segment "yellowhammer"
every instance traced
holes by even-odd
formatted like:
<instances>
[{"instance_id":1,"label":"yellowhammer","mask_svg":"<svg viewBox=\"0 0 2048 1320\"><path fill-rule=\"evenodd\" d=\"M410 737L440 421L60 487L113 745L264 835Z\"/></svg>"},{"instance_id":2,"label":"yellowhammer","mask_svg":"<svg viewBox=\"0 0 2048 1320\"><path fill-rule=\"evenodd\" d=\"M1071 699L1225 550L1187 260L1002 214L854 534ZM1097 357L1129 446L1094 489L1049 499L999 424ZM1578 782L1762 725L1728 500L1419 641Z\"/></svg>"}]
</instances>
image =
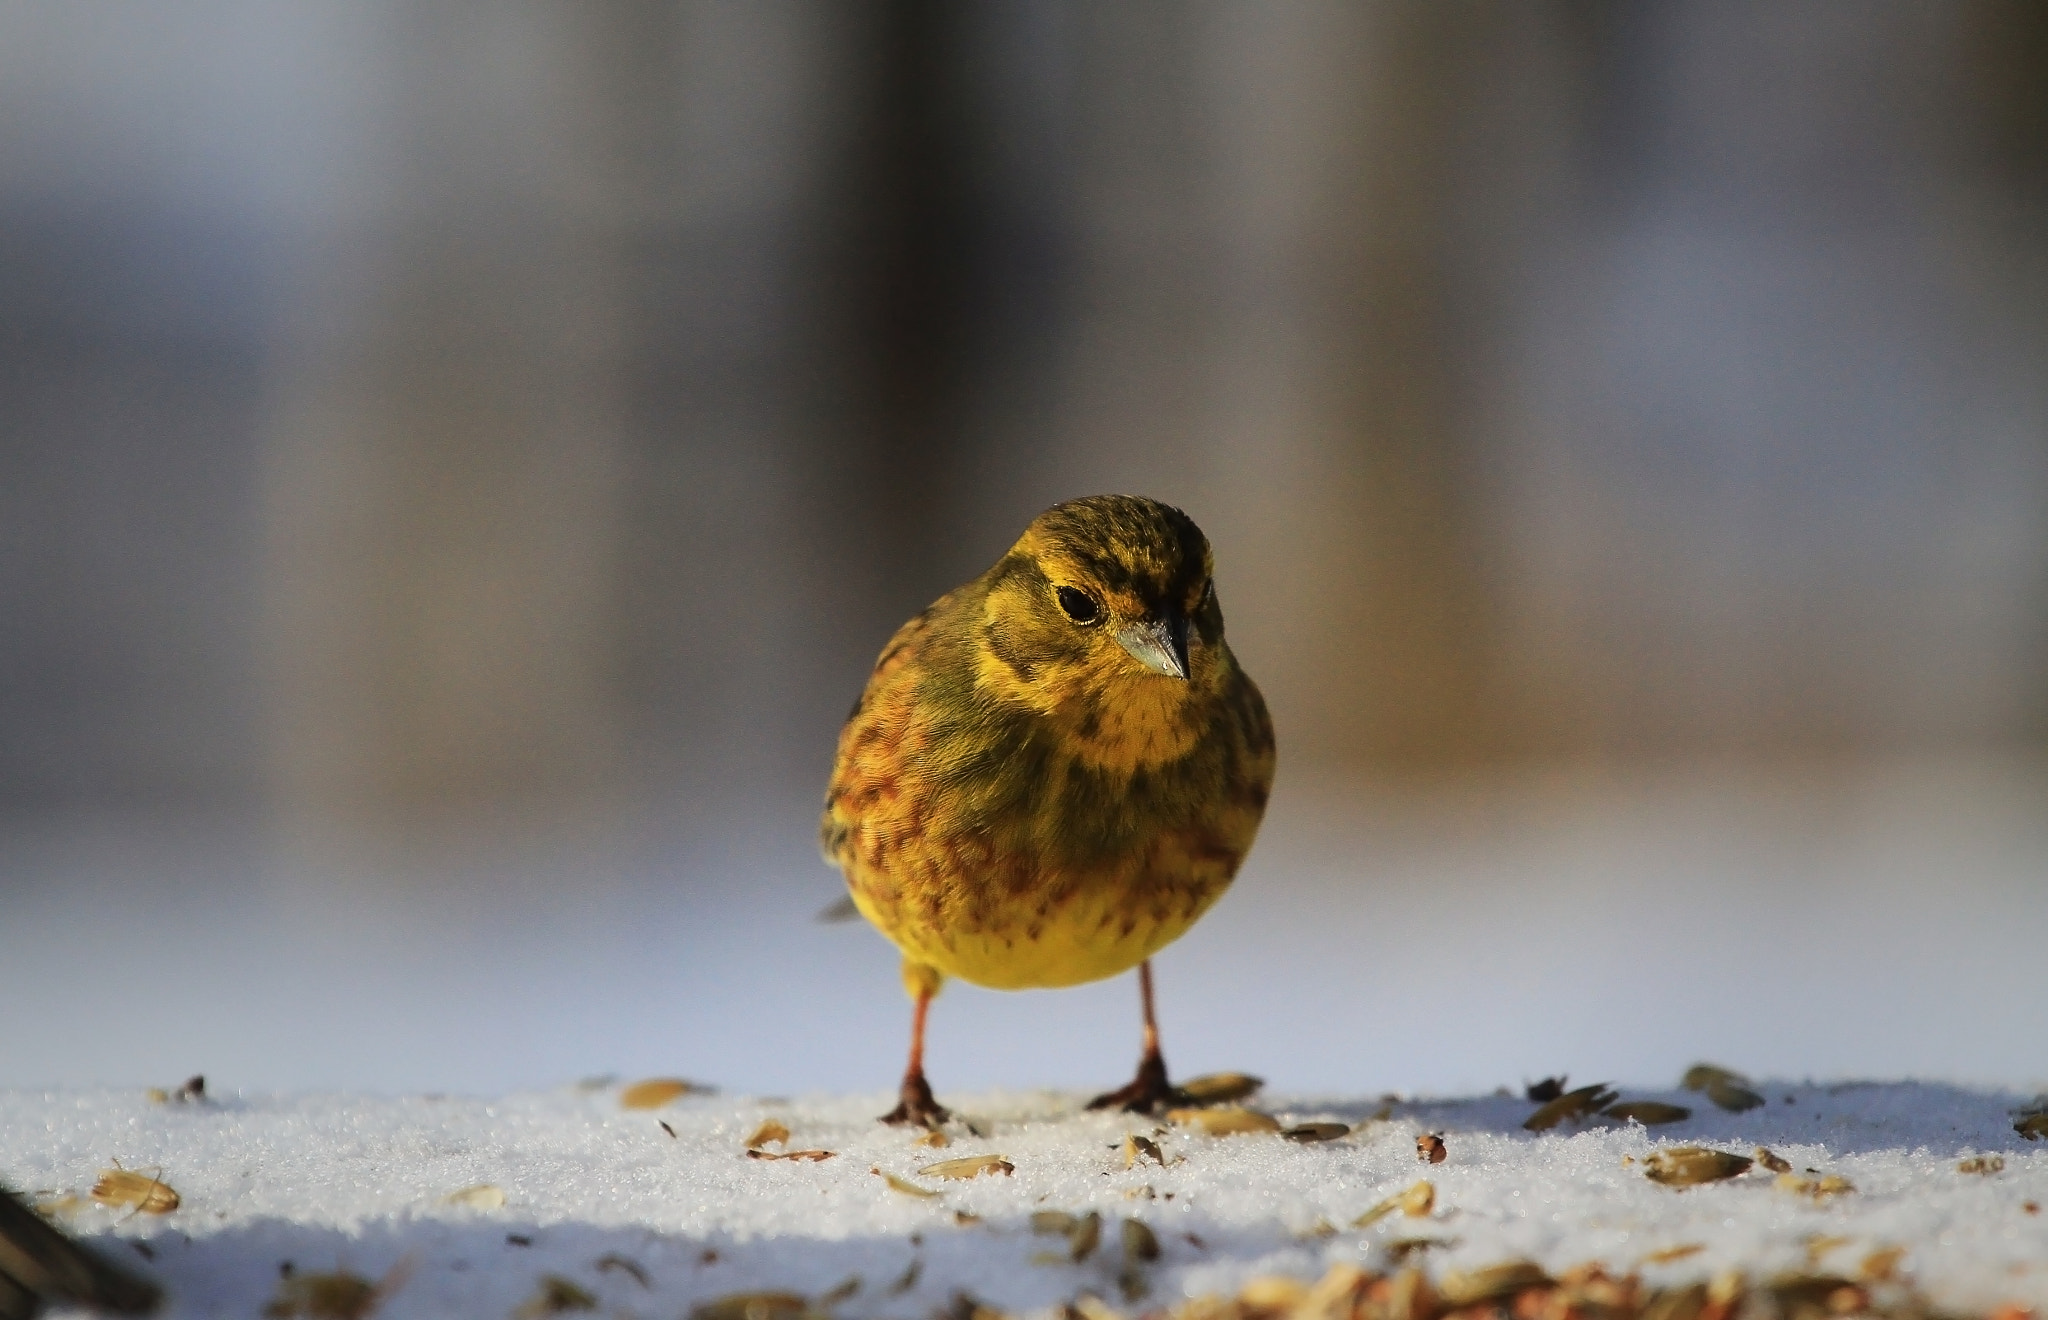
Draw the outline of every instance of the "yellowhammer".
<instances>
[{"instance_id":1,"label":"yellowhammer","mask_svg":"<svg viewBox=\"0 0 2048 1320\"><path fill-rule=\"evenodd\" d=\"M1144 1029L1141 1062L1134 1082L1092 1103L1153 1111L1175 1100L1158 1042L1148 957L1186 931L1228 886L1258 829L1274 772L1274 741L1265 703L1226 645L1207 538L1182 511L1144 497L1102 496L1062 503L1040 515L999 563L907 622L888 643L841 733L821 826L824 854L844 871L853 905L903 952L903 981L915 1003L908 1065L890 1123L944 1121L921 1067L927 1008L946 975L1002 989L1069 986L1139 967Z\"/></svg>"}]
</instances>

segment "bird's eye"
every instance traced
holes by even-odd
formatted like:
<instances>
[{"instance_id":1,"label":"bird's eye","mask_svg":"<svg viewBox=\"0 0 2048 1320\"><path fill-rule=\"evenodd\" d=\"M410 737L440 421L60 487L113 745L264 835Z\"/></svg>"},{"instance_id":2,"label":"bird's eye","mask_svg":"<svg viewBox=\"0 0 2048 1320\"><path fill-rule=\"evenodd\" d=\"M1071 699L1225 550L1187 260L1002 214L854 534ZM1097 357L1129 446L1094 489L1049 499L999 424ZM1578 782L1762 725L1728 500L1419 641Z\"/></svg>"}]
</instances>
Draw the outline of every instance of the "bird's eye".
<instances>
[{"instance_id":1,"label":"bird's eye","mask_svg":"<svg viewBox=\"0 0 2048 1320\"><path fill-rule=\"evenodd\" d=\"M1056 596L1061 609L1074 623L1085 626L1098 622L1101 617L1101 609L1097 602L1086 593L1076 588L1063 586L1057 589Z\"/></svg>"}]
</instances>

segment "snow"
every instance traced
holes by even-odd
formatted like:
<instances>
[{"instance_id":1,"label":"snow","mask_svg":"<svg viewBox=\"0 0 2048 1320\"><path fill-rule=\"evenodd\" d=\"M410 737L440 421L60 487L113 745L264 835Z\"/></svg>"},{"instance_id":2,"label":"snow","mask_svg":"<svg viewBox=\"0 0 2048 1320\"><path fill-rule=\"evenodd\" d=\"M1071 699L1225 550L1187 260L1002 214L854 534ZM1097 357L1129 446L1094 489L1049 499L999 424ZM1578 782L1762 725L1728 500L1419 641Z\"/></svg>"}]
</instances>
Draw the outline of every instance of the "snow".
<instances>
[{"instance_id":1,"label":"snow","mask_svg":"<svg viewBox=\"0 0 2048 1320\"><path fill-rule=\"evenodd\" d=\"M233 1092L199 1102L155 1101L138 1088L0 1091L0 1175L25 1192L79 1197L55 1213L68 1227L139 1265L168 1288L171 1316L254 1315L279 1291L281 1267L390 1280L381 1316L507 1316L536 1297L545 1275L570 1279L610 1315L674 1316L707 1299L761 1289L820 1296L857 1278L836 1315L929 1315L962 1292L1009 1311L1043 1310L1087 1292L1129 1310L1237 1290L1262 1275L1313 1280L1340 1262L1387 1271L1392 1243L1427 1237L1443 1244L1411 1256L1435 1275L1526 1257L1555 1272L1593 1260L1660 1284L1739 1271L1753 1278L1814 1266L1851 1276L1874 1250L1905 1247L1901 1268L1943 1308L1981 1312L2009 1302L2048 1306L2048 1218L2026 1206L2048 1204L2048 1143L2023 1141L2012 1125L2030 1095L1927 1083L1760 1083L1765 1107L1726 1114L1687 1092L1620 1086L1623 1096L1690 1106L1690 1120L1654 1129L1596 1121L1532 1135L1520 1126L1534 1106L1515 1095L1403 1100L1265 1095L1251 1102L1287 1122L1330 1118L1359 1126L1339 1141L1301 1145L1271 1134L1204 1137L1135 1116L1084 1113L1075 1094L1009 1091L940 1096L965 1116L942 1151L873 1121L890 1097L688 1095L656 1111L623 1109L617 1083L590 1083L496 1097ZM1766 1145L1795 1167L1846 1178L1855 1190L1817 1203L1756 1170L1722 1183L1672 1190L1642 1176L1646 1155L1682 1143L1746 1153ZM83 1199L99 1171L118 1163L171 1185L182 1204L166 1216L112 1210ZM1044 1209L1103 1216L1102 1248L1074 1263L1063 1238L1032 1233L1029 1216ZM1150 1224L1164 1252L1142 1270L1143 1302L1123 1297L1120 1219ZM1425 1177L1436 1186L1434 1211L1422 1219L1396 1212L1363 1229L1349 1227L1363 1211ZM771 1118L790 1129L787 1148L834 1151L822 1162L749 1158L744 1143ZM999 1152L1015 1169L958 1183L918 1174L927 1163ZM1167 1163L1125 1166L1125 1134L1154 1134ZM1416 1136L1441 1131L1446 1161L1419 1163ZM937 1191L924 1199L892 1189L875 1169ZM1974 1155L2003 1159L1994 1173L1958 1171Z\"/></svg>"}]
</instances>

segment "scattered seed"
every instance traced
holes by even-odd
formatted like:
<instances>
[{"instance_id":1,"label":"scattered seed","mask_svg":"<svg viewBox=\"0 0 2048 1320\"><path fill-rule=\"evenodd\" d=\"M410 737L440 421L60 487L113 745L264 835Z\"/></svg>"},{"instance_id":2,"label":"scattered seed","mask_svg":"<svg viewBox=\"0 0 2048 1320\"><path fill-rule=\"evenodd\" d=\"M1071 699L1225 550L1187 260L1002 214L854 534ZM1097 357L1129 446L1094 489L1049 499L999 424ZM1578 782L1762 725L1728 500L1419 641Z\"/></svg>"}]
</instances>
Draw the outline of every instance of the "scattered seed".
<instances>
[{"instance_id":1,"label":"scattered seed","mask_svg":"<svg viewBox=\"0 0 2048 1320\"><path fill-rule=\"evenodd\" d=\"M908 1266L890 1285L886 1291L891 1295L901 1295L915 1288L921 1277L923 1266L922 1257L913 1257Z\"/></svg>"},{"instance_id":2,"label":"scattered seed","mask_svg":"<svg viewBox=\"0 0 2048 1320\"><path fill-rule=\"evenodd\" d=\"M807 1149L779 1152L773 1152L759 1149L749 1148L745 1153L748 1158L757 1160L819 1162L836 1157L837 1152L819 1149Z\"/></svg>"},{"instance_id":3,"label":"scattered seed","mask_svg":"<svg viewBox=\"0 0 2048 1320\"><path fill-rule=\"evenodd\" d=\"M522 1234L506 1234L506 1244L523 1248L532 1246L534 1240L531 1236Z\"/></svg>"},{"instance_id":4,"label":"scattered seed","mask_svg":"<svg viewBox=\"0 0 2048 1320\"><path fill-rule=\"evenodd\" d=\"M1439 1284L1440 1297L1446 1307L1456 1308L1509 1299L1529 1289L1547 1287L1553 1282L1540 1267L1530 1261L1513 1261L1469 1272L1447 1272Z\"/></svg>"},{"instance_id":5,"label":"scattered seed","mask_svg":"<svg viewBox=\"0 0 2048 1320\"><path fill-rule=\"evenodd\" d=\"M1248 1097L1260 1090L1264 1084L1263 1079L1243 1073L1226 1072L1199 1076L1181 1084L1178 1089L1194 1106L1234 1102Z\"/></svg>"},{"instance_id":6,"label":"scattered seed","mask_svg":"<svg viewBox=\"0 0 2048 1320\"><path fill-rule=\"evenodd\" d=\"M763 1122L743 1144L749 1148L758 1148L773 1144L787 1144L791 1134L789 1129L778 1120L770 1119Z\"/></svg>"},{"instance_id":7,"label":"scattered seed","mask_svg":"<svg viewBox=\"0 0 2048 1320\"><path fill-rule=\"evenodd\" d=\"M619 1102L622 1108L631 1110L659 1108L682 1096L707 1090L682 1079L663 1078L645 1080L625 1087L620 1093Z\"/></svg>"},{"instance_id":8,"label":"scattered seed","mask_svg":"<svg viewBox=\"0 0 2048 1320\"><path fill-rule=\"evenodd\" d=\"M950 1139L942 1130L934 1128L928 1131L914 1142L913 1145L929 1148L944 1148L950 1145Z\"/></svg>"},{"instance_id":9,"label":"scattered seed","mask_svg":"<svg viewBox=\"0 0 2048 1320\"><path fill-rule=\"evenodd\" d=\"M1606 1088L1608 1084L1600 1083L1579 1088L1565 1093L1542 1105L1527 1118L1523 1125L1526 1130L1534 1132L1548 1131L1564 1121L1580 1119L1614 1102L1619 1094Z\"/></svg>"},{"instance_id":10,"label":"scattered seed","mask_svg":"<svg viewBox=\"0 0 2048 1320\"><path fill-rule=\"evenodd\" d=\"M540 1317L558 1315L568 1312L596 1310L598 1302L594 1295L570 1279L554 1274L545 1274L538 1281L536 1292L513 1311L516 1320L536 1320Z\"/></svg>"},{"instance_id":11,"label":"scattered seed","mask_svg":"<svg viewBox=\"0 0 2048 1320\"><path fill-rule=\"evenodd\" d=\"M1701 1253L1706 1249L1703 1243L1685 1243L1652 1252L1643 1258L1645 1264L1666 1264L1685 1259Z\"/></svg>"},{"instance_id":12,"label":"scattered seed","mask_svg":"<svg viewBox=\"0 0 2048 1320\"><path fill-rule=\"evenodd\" d=\"M1418 1159L1433 1164L1441 1164L1447 1157L1447 1149L1440 1134L1426 1133L1418 1135L1416 1140Z\"/></svg>"},{"instance_id":13,"label":"scattered seed","mask_svg":"<svg viewBox=\"0 0 2048 1320\"><path fill-rule=\"evenodd\" d=\"M1762 1106L1767 1102L1760 1094L1739 1085L1717 1081L1709 1084L1705 1089L1705 1094L1714 1105L1728 1112L1741 1112Z\"/></svg>"},{"instance_id":14,"label":"scattered seed","mask_svg":"<svg viewBox=\"0 0 2048 1320\"><path fill-rule=\"evenodd\" d=\"M1773 1173L1788 1173L1792 1169L1790 1163L1764 1147L1756 1147L1754 1151L1754 1161Z\"/></svg>"},{"instance_id":15,"label":"scattered seed","mask_svg":"<svg viewBox=\"0 0 2048 1320\"><path fill-rule=\"evenodd\" d=\"M1307 1122L1285 1128L1280 1135L1289 1140L1305 1144L1319 1143L1338 1139L1349 1134L1351 1130L1349 1125L1336 1122Z\"/></svg>"},{"instance_id":16,"label":"scattered seed","mask_svg":"<svg viewBox=\"0 0 2048 1320\"><path fill-rule=\"evenodd\" d=\"M981 1222L981 1216L963 1210L956 1210L953 1216L957 1225L967 1226Z\"/></svg>"},{"instance_id":17,"label":"scattered seed","mask_svg":"<svg viewBox=\"0 0 2048 1320\"><path fill-rule=\"evenodd\" d=\"M1866 1255L1859 1267L1859 1279L1876 1282L1895 1280L1898 1276L1898 1265L1907 1252L1907 1248L1900 1246L1892 1246L1875 1250Z\"/></svg>"},{"instance_id":18,"label":"scattered seed","mask_svg":"<svg viewBox=\"0 0 2048 1320\"><path fill-rule=\"evenodd\" d=\"M1360 1228L1367 1227L1397 1210L1410 1217L1424 1217L1430 1213L1434 1205L1435 1189L1429 1180L1420 1180L1401 1192L1382 1200L1353 1221L1352 1227Z\"/></svg>"},{"instance_id":19,"label":"scattered seed","mask_svg":"<svg viewBox=\"0 0 2048 1320\"><path fill-rule=\"evenodd\" d=\"M1281 1132L1282 1126L1275 1118L1261 1112L1240 1107L1225 1107L1210 1109L1183 1108L1170 1111L1167 1117L1174 1124L1217 1137L1235 1134Z\"/></svg>"},{"instance_id":20,"label":"scattered seed","mask_svg":"<svg viewBox=\"0 0 2048 1320\"><path fill-rule=\"evenodd\" d=\"M1853 1185L1847 1180L1835 1175L1827 1175L1817 1179L1803 1177L1797 1174L1785 1173L1777 1176L1774 1183L1779 1189L1812 1199L1817 1202L1855 1191Z\"/></svg>"},{"instance_id":21,"label":"scattered seed","mask_svg":"<svg viewBox=\"0 0 2048 1320\"><path fill-rule=\"evenodd\" d=\"M1608 1106L1602 1112L1604 1116L1625 1122L1631 1121L1648 1126L1661 1125L1685 1121L1691 1117L1691 1110L1685 1107L1650 1101L1628 1101Z\"/></svg>"},{"instance_id":22,"label":"scattered seed","mask_svg":"<svg viewBox=\"0 0 2048 1320\"><path fill-rule=\"evenodd\" d=\"M1161 1256L1161 1246L1154 1231L1143 1221L1133 1218L1127 1218L1121 1224L1121 1244L1124 1263L1128 1267L1147 1262L1155 1261Z\"/></svg>"},{"instance_id":23,"label":"scattered seed","mask_svg":"<svg viewBox=\"0 0 2048 1320\"><path fill-rule=\"evenodd\" d=\"M985 1173L999 1173L1006 1176L1014 1174L1014 1165L1000 1155L978 1155L945 1160L928 1165L918 1170L919 1176L931 1176L954 1180L969 1180Z\"/></svg>"},{"instance_id":24,"label":"scattered seed","mask_svg":"<svg viewBox=\"0 0 2048 1320\"><path fill-rule=\"evenodd\" d=\"M1693 1066L1686 1071L1680 1083L1682 1089L1693 1091L1703 1091L1715 1083L1740 1086L1748 1084L1749 1079L1740 1073L1714 1065L1702 1063Z\"/></svg>"},{"instance_id":25,"label":"scattered seed","mask_svg":"<svg viewBox=\"0 0 2048 1320\"><path fill-rule=\"evenodd\" d=\"M1079 1222L1075 1216L1061 1211L1037 1211L1032 1214L1029 1221L1032 1233L1042 1235L1070 1234Z\"/></svg>"},{"instance_id":26,"label":"scattered seed","mask_svg":"<svg viewBox=\"0 0 2048 1320\"><path fill-rule=\"evenodd\" d=\"M1959 1173L1982 1175L1986 1176L1997 1173L2003 1170L2005 1163L2001 1156L1992 1155L1967 1158L1959 1162L1957 1168Z\"/></svg>"},{"instance_id":27,"label":"scattered seed","mask_svg":"<svg viewBox=\"0 0 2048 1320\"><path fill-rule=\"evenodd\" d=\"M503 1208L507 1199L502 1188L491 1184L479 1184L459 1189L443 1198L445 1204L484 1210L495 1210Z\"/></svg>"},{"instance_id":28,"label":"scattered seed","mask_svg":"<svg viewBox=\"0 0 2048 1320\"><path fill-rule=\"evenodd\" d=\"M2014 1130L2026 1140L2033 1141L2048 1135L2048 1111L2042 1111L2021 1116L2014 1124Z\"/></svg>"},{"instance_id":29,"label":"scattered seed","mask_svg":"<svg viewBox=\"0 0 2048 1320\"><path fill-rule=\"evenodd\" d=\"M1081 1218L1073 1230L1068 1234L1070 1259L1075 1263L1080 1263L1093 1254L1099 1244L1102 1220L1099 1213L1091 1211Z\"/></svg>"},{"instance_id":30,"label":"scattered seed","mask_svg":"<svg viewBox=\"0 0 2048 1320\"><path fill-rule=\"evenodd\" d=\"M1666 1186L1686 1187L1734 1177L1748 1170L1754 1162L1749 1158L1705 1147L1685 1146L1668 1148L1654 1152L1644 1160L1646 1178Z\"/></svg>"},{"instance_id":31,"label":"scattered seed","mask_svg":"<svg viewBox=\"0 0 2048 1320\"><path fill-rule=\"evenodd\" d=\"M1408 1238L1391 1241L1385 1245L1385 1251L1390 1261L1396 1264L1403 1264L1412 1256L1440 1248L1447 1249L1455 1244L1454 1240L1433 1238Z\"/></svg>"},{"instance_id":32,"label":"scattered seed","mask_svg":"<svg viewBox=\"0 0 2048 1320\"><path fill-rule=\"evenodd\" d=\"M863 1285L862 1277L854 1273L815 1299L818 1308L828 1308L850 1299L858 1293Z\"/></svg>"},{"instance_id":33,"label":"scattered seed","mask_svg":"<svg viewBox=\"0 0 2048 1320\"><path fill-rule=\"evenodd\" d=\"M371 1313L381 1299L378 1285L363 1277L343 1272L332 1273L288 1274L281 1279L276 1293L263 1309L263 1315L273 1320L288 1320L293 1317L303 1317L307 1320L360 1320Z\"/></svg>"},{"instance_id":34,"label":"scattered seed","mask_svg":"<svg viewBox=\"0 0 2048 1320\"><path fill-rule=\"evenodd\" d=\"M594 1267L599 1273L621 1272L630 1276L644 1288L651 1288L650 1277L644 1267L629 1258L617 1253L609 1253L595 1261Z\"/></svg>"},{"instance_id":35,"label":"scattered seed","mask_svg":"<svg viewBox=\"0 0 2048 1320\"><path fill-rule=\"evenodd\" d=\"M1123 1144L1124 1168L1128 1170L1134 1167L1143 1159L1149 1159L1159 1165L1164 1166L1166 1162L1160 1147L1147 1137L1136 1134L1128 1134Z\"/></svg>"},{"instance_id":36,"label":"scattered seed","mask_svg":"<svg viewBox=\"0 0 2048 1320\"><path fill-rule=\"evenodd\" d=\"M1336 1235L1339 1230L1325 1218L1319 1217L1307 1227L1298 1231L1293 1235L1298 1239L1308 1241L1325 1239Z\"/></svg>"},{"instance_id":37,"label":"scattered seed","mask_svg":"<svg viewBox=\"0 0 2048 1320\"><path fill-rule=\"evenodd\" d=\"M692 1306L688 1320L808 1320L811 1310L809 1301L801 1295L782 1292L748 1292L731 1294Z\"/></svg>"},{"instance_id":38,"label":"scattered seed","mask_svg":"<svg viewBox=\"0 0 2048 1320\"><path fill-rule=\"evenodd\" d=\"M1845 1236L1833 1236L1814 1234L1805 1239L1804 1248L1808 1264L1812 1266L1816 1265L1829 1254L1840 1247L1849 1244L1853 1239Z\"/></svg>"},{"instance_id":39,"label":"scattered seed","mask_svg":"<svg viewBox=\"0 0 2048 1320\"><path fill-rule=\"evenodd\" d=\"M2040 1207L2037 1202L2029 1200L2022 1203L2022 1207L2023 1213L2030 1215L2038 1215L2040 1212Z\"/></svg>"},{"instance_id":40,"label":"scattered seed","mask_svg":"<svg viewBox=\"0 0 2048 1320\"><path fill-rule=\"evenodd\" d=\"M1564 1094L1568 1081L1568 1075L1560 1075L1553 1077L1547 1077L1525 1086L1525 1098L1532 1103L1544 1104L1557 1099Z\"/></svg>"},{"instance_id":41,"label":"scattered seed","mask_svg":"<svg viewBox=\"0 0 2048 1320\"><path fill-rule=\"evenodd\" d=\"M881 1170L877 1167L871 1167L870 1173L881 1177L892 1190L907 1195L920 1198L936 1198L940 1193L936 1190L924 1188Z\"/></svg>"},{"instance_id":42,"label":"scattered seed","mask_svg":"<svg viewBox=\"0 0 2048 1320\"><path fill-rule=\"evenodd\" d=\"M676 1139L677 1135L673 1127L666 1122L658 1120L658 1123L662 1130L672 1139Z\"/></svg>"},{"instance_id":43,"label":"scattered seed","mask_svg":"<svg viewBox=\"0 0 2048 1320\"><path fill-rule=\"evenodd\" d=\"M111 1207L129 1207L139 1213L167 1214L180 1206L180 1196L156 1175L147 1176L117 1167L100 1172L90 1194L93 1200Z\"/></svg>"}]
</instances>

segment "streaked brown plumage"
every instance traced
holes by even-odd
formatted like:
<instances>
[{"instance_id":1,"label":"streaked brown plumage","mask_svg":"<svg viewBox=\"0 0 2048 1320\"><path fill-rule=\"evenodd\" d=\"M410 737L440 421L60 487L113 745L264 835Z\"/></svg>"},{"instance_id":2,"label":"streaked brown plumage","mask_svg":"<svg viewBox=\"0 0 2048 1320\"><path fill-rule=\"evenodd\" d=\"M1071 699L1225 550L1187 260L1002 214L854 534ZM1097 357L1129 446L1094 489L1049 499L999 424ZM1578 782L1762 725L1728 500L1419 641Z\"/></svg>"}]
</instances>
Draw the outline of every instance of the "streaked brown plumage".
<instances>
[{"instance_id":1,"label":"streaked brown plumage","mask_svg":"<svg viewBox=\"0 0 2048 1320\"><path fill-rule=\"evenodd\" d=\"M918 1004L898 1121L941 1118L921 1071L924 1009L946 975L997 988L1062 987L1141 967L1148 1035L1138 1080L1103 1100L1151 1108L1171 1098L1150 1012L1149 956L1184 932L1229 885L1260 823L1275 765L1271 727L1262 699L1225 644L1207 540L1185 513L1147 498L1107 496L1068 502L1044 512L996 565L905 624L888 644L842 732L821 828L826 857L844 870L854 905L904 952L904 983Z\"/></svg>"}]
</instances>

